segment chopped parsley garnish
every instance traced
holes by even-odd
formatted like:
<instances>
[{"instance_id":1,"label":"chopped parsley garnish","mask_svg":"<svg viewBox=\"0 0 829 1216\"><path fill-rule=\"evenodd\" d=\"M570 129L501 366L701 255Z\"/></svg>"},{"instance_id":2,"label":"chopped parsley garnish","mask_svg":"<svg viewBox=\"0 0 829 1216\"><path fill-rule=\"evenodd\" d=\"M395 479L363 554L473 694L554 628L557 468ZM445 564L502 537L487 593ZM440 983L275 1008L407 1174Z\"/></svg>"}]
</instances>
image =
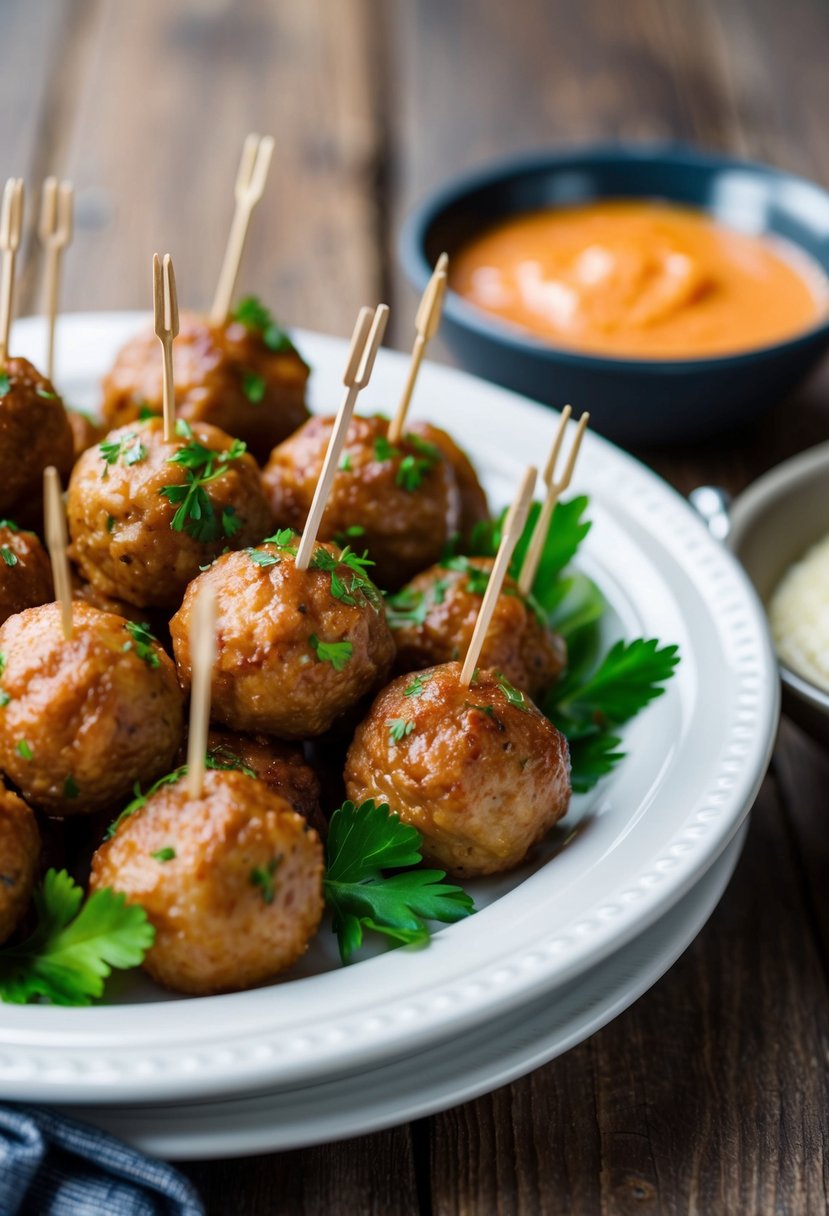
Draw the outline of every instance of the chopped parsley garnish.
<instances>
[{"instance_id":1,"label":"chopped parsley garnish","mask_svg":"<svg viewBox=\"0 0 829 1216\"><path fill-rule=\"evenodd\" d=\"M204 487L224 474L230 463L240 458L246 452L246 445L236 438L226 452L215 452L192 438L189 443L168 459L168 463L184 468L186 479L184 484L164 486L158 492L178 506L170 525L172 530L186 532L195 540L206 543L216 541L222 534L228 538L236 533L241 525L232 508L225 508L219 519L212 502Z\"/></svg>"},{"instance_id":2,"label":"chopped parsley garnish","mask_svg":"<svg viewBox=\"0 0 829 1216\"><path fill-rule=\"evenodd\" d=\"M260 544L273 546L285 553L296 555L298 545L290 543L295 539L295 534L291 528L285 528L278 531L273 535L264 539ZM281 563L281 555L265 551L261 547L247 548L246 552L254 564L265 567L269 567Z\"/></svg>"},{"instance_id":3,"label":"chopped parsley garnish","mask_svg":"<svg viewBox=\"0 0 829 1216\"><path fill-rule=\"evenodd\" d=\"M504 693L509 704L525 712L529 712L530 706L524 693L516 688L499 672L496 675L496 681Z\"/></svg>"},{"instance_id":4,"label":"chopped parsley garnish","mask_svg":"<svg viewBox=\"0 0 829 1216\"><path fill-rule=\"evenodd\" d=\"M146 448L135 432L129 432L116 441L104 441L99 444L99 451L105 464L102 479L107 480L110 466L114 466L123 454L125 464L131 466L144 460L147 454Z\"/></svg>"},{"instance_id":5,"label":"chopped parsley garnish","mask_svg":"<svg viewBox=\"0 0 829 1216\"><path fill-rule=\"evenodd\" d=\"M111 533L114 527L115 523L115 517L108 514L106 522L106 529L108 533Z\"/></svg>"},{"instance_id":6,"label":"chopped parsley garnish","mask_svg":"<svg viewBox=\"0 0 829 1216\"><path fill-rule=\"evenodd\" d=\"M412 734L415 729L415 725L414 721L401 718L387 720L386 724L389 729L389 743L399 743L405 738Z\"/></svg>"},{"instance_id":7,"label":"chopped parsley garnish","mask_svg":"<svg viewBox=\"0 0 829 1216\"><path fill-rule=\"evenodd\" d=\"M382 462L401 457L400 463L395 476L395 484L409 492L413 492L419 488L424 478L442 458L440 451L433 445L426 443L414 435L406 435L405 439L409 446L414 447L417 455L410 453L404 454L402 450L389 442L385 436L375 436L373 447L375 460Z\"/></svg>"},{"instance_id":8,"label":"chopped parsley garnish","mask_svg":"<svg viewBox=\"0 0 829 1216\"><path fill-rule=\"evenodd\" d=\"M257 774L253 769L245 765L240 756L226 743L220 743L209 748L206 759L206 767L221 770L237 770L252 778L256 778Z\"/></svg>"},{"instance_id":9,"label":"chopped parsley garnish","mask_svg":"<svg viewBox=\"0 0 829 1216\"><path fill-rule=\"evenodd\" d=\"M18 563L18 559L16 555L9 546L4 545L0 547L0 554L4 563L10 567L15 567Z\"/></svg>"},{"instance_id":10,"label":"chopped parsley garnish","mask_svg":"<svg viewBox=\"0 0 829 1216\"><path fill-rule=\"evenodd\" d=\"M22 739L17 742L16 749L19 756L27 761L31 761L33 758L33 753L29 743L26 739Z\"/></svg>"},{"instance_id":11,"label":"chopped parsley garnish","mask_svg":"<svg viewBox=\"0 0 829 1216\"><path fill-rule=\"evenodd\" d=\"M401 455L400 449L390 443L385 436L379 435L374 438L373 445L374 458L379 462L385 462Z\"/></svg>"},{"instance_id":12,"label":"chopped parsley garnish","mask_svg":"<svg viewBox=\"0 0 829 1216\"><path fill-rule=\"evenodd\" d=\"M494 716L494 707L491 705L482 705L470 702L471 701L464 701L464 708L465 708L481 712L491 717Z\"/></svg>"},{"instance_id":13,"label":"chopped parsley garnish","mask_svg":"<svg viewBox=\"0 0 829 1216\"><path fill-rule=\"evenodd\" d=\"M350 472L352 467L349 453L347 451L343 453L338 467L340 471Z\"/></svg>"},{"instance_id":14,"label":"chopped parsley garnish","mask_svg":"<svg viewBox=\"0 0 829 1216\"><path fill-rule=\"evenodd\" d=\"M351 540L357 539L365 535L366 530L364 526L357 524L349 526L343 530L334 534L333 538L336 544L341 548L347 548Z\"/></svg>"},{"instance_id":15,"label":"chopped parsley garnish","mask_svg":"<svg viewBox=\"0 0 829 1216\"><path fill-rule=\"evenodd\" d=\"M0 373L0 396L5 396L10 391L11 385L10 379L8 374L5 370Z\"/></svg>"},{"instance_id":16,"label":"chopped parsley garnish","mask_svg":"<svg viewBox=\"0 0 829 1216\"><path fill-rule=\"evenodd\" d=\"M53 391L47 389L40 385L38 385L35 391L36 395L44 399L57 399L57 394Z\"/></svg>"},{"instance_id":17,"label":"chopped parsley garnish","mask_svg":"<svg viewBox=\"0 0 829 1216\"><path fill-rule=\"evenodd\" d=\"M356 595L361 594L375 609L379 609L382 599L379 591L366 572L366 567L374 564L365 552L361 557L347 545L337 557L321 546L315 550L310 563L311 569L317 569L330 573L331 579L331 593L333 597L350 606L354 606L357 602ZM344 567L349 571L349 575L341 576L340 567Z\"/></svg>"},{"instance_id":18,"label":"chopped parsley garnish","mask_svg":"<svg viewBox=\"0 0 829 1216\"><path fill-rule=\"evenodd\" d=\"M263 401L267 387L267 382L263 376L251 371L244 371L242 378L242 387L245 397L253 404L259 404Z\"/></svg>"},{"instance_id":19,"label":"chopped parsley garnish","mask_svg":"<svg viewBox=\"0 0 829 1216\"><path fill-rule=\"evenodd\" d=\"M19 525L11 519L2 519L0 522L0 528L5 528L16 533L20 531Z\"/></svg>"},{"instance_id":20,"label":"chopped parsley garnish","mask_svg":"<svg viewBox=\"0 0 829 1216\"><path fill-rule=\"evenodd\" d=\"M174 784L187 775L188 765L184 764L160 778L149 787L143 794L138 781L133 788L134 797L110 825L104 836L104 840L112 838L122 823L142 808L152 796L165 786ZM240 771L251 777L256 777L255 773L244 765L230 749L221 745L207 752L205 758L206 769L222 771Z\"/></svg>"},{"instance_id":21,"label":"chopped parsley garnish","mask_svg":"<svg viewBox=\"0 0 829 1216\"><path fill-rule=\"evenodd\" d=\"M160 667L160 659L155 649L157 640L151 632L149 624L145 622L140 624L132 621L126 621L125 628L130 635L130 640L124 643L123 650L128 651L134 647L137 657L145 662L149 668L154 669Z\"/></svg>"},{"instance_id":22,"label":"chopped parsley garnish","mask_svg":"<svg viewBox=\"0 0 829 1216\"><path fill-rule=\"evenodd\" d=\"M151 857L161 863L165 863L176 858L176 851L174 847L170 846L165 846L151 853Z\"/></svg>"},{"instance_id":23,"label":"chopped parsley garnish","mask_svg":"<svg viewBox=\"0 0 829 1216\"><path fill-rule=\"evenodd\" d=\"M231 318L244 326L248 331L259 335L268 349L276 353L289 352L296 352L296 348L288 335L278 324L267 307L255 296L250 295L240 300L231 311Z\"/></svg>"},{"instance_id":24,"label":"chopped parsley garnish","mask_svg":"<svg viewBox=\"0 0 829 1216\"><path fill-rule=\"evenodd\" d=\"M269 861L266 867L254 867L250 873L250 881L251 885L260 889L262 899L265 904L269 905L274 902L276 887L274 877L284 857L280 854Z\"/></svg>"},{"instance_id":25,"label":"chopped parsley garnish","mask_svg":"<svg viewBox=\"0 0 829 1216\"><path fill-rule=\"evenodd\" d=\"M6 707L11 700L10 694L4 690L0 690L0 707Z\"/></svg>"},{"instance_id":26,"label":"chopped parsley garnish","mask_svg":"<svg viewBox=\"0 0 829 1216\"><path fill-rule=\"evenodd\" d=\"M5 656L3 652L0 652L0 676L5 669Z\"/></svg>"},{"instance_id":27,"label":"chopped parsley garnish","mask_svg":"<svg viewBox=\"0 0 829 1216\"><path fill-rule=\"evenodd\" d=\"M448 557L440 563L443 568L456 572L467 574L466 589L470 594L483 596L489 583L490 571L479 567L469 557L462 555ZM435 602L442 602L440 599Z\"/></svg>"},{"instance_id":28,"label":"chopped parsley garnish","mask_svg":"<svg viewBox=\"0 0 829 1216\"><path fill-rule=\"evenodd\" d=\"M341 672L350 660L353 652L353 647L350 641L329 642L321 641L316 635L312 634L309 639L309 645L314 652L318 661L329 663L336 672Z\"/></svg>"},{"instance_id":29,"label":"chopped parsley garnish","mask_svg":"<svg viewBox=\"0 0 829 1216\"><path fill-rule=\"evenodd\" d=\"M427 618L429 605L423 592L404 587L401 591L386 598L387 621L391 628L400 628L410 624L417 625L422 625Z\"/></svg>"},{"instance_id":30,"label":"chopped parsley garnish","mask_svg":"<svg viewBox=\"0 0 829 1216\"><path fill-rule=\"evenodd\" d=\"M426 675L418 674L413 677L411 681L403 691L403 695L409 697L415 696L418 697L423 693L425 686L433 677L427 673Z\"/></svg>"},{"instance_id":31,"label":"chopped parsley garnish","mask_svg":"<svg viewBox=\"0 0 829 1216\"><path fill-rule=\"evenodd\" d=\"M78 797L80 792L77 782L71 774L70 774L65 778L63 790L63 796L68 799L74 799Z\"/></svg>"},{"instance_id":32,"label":"chopped parsley garnish","mask_svg":"<svg viewBox=\"0 0 829 1216\"><path fill-rule=\"evenodd\" d=\"M143 422L158 416L158 411L145 402L139 406L138 420Z\"/></svg>"},{"instance_id":33,"label":"chopped parsley garnish","mask_svg":"<svg viewBox=\"0 0 829 1216\"><path fill-rule=\"evenodd\" d=\"M324 882L325 899L332 914L342 961L347 963L362 944L364 929L379 933L396 944L423 944L430 938L429 920L453 924L474 912L473 899L458 886L444 883L445 873L439 870L411 869L421 863L421 835L414 827L403 824L387 805L370 800L358 806L346 801L331 817L327 845L327 867ZM384 872L395 869L404 871L390 876Z\"/></svg>"},{"instance_id":34,"label":"chopped parsley garnish","mask_svg":"<svg viewBox=\"0 0 829 1216\"><path fill-rule=\"evenodd\" d=\"M155 932L142 907L126 902L125 896L108 888L97 890L84 901L84 892L65 871L50 869L33 897L37 923L31 935L21 943L0 949L0 1000L23 1005L39 998L64 1006L81 1006L102 995L104 983L113 968L124 969L139 966L155 938Z\"/></svg>"}]
</instances>

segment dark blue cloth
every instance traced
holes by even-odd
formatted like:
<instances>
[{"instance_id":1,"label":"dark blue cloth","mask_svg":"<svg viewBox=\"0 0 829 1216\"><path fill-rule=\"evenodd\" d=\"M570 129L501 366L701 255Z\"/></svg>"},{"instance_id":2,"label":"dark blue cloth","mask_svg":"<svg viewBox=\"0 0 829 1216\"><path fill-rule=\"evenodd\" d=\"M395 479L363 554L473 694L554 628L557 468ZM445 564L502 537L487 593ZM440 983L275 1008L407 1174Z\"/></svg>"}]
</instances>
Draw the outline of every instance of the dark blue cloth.
<instances>
[{"instance_id":1,"label":"dark blue cloth","mask_svg":"<svg viewBox=\"0 0 829 1216\"><path fill-rule=\"evenodd\" d=\"M0 1216L204 1216L204 1208L191 1183L172 1167L143 1154L97 1128L48 1111L20 1106L0 1106Z\"/></svg>"}]
</instances>

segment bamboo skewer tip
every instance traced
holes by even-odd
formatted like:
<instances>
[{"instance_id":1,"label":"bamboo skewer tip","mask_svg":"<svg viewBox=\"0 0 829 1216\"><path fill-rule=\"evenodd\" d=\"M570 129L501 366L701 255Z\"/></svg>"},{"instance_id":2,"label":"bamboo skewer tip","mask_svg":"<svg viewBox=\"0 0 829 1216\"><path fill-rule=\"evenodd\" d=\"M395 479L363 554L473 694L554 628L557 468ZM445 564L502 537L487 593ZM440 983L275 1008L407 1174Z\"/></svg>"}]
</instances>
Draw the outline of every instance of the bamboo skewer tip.
<instances>
[{"instance_id":1,"label":"bamboo skewer tip","mask_svg":"<svg viewBox=\"0 0 829 1216\"><path fill-rule=\"evenodd\" d=\"M308 569L324 511L359 392L368 384L386 327L390 310L386 304L380 304L374 309L365 306L359 312L349 347L343 379L346 390L330 436L323 464L295 559L296 568L304 570Z\"/></svg>"},{"instance_id":2,"label":"bamboo skewer tip","mask_svg":"<svg viewBox=\"0 0 829 1216\"><path fill-rule=\"evenodd\" d=\"M179 331L179 315L176 284L172 257L166 253L162 260L157 253L153 255L153 286L154 330L162 348L163 372L163 441L171 444L175 439L175 401L172 344Z\"/></svg>"},{"instance_id":3,"label":"bamboo skewer tip","mask_svg":"<svg viewBox=\"0 0 829 1216\"><path fill-rule=\"evenodd\" d=\"M2 251L2 274L0 278L0 362L5 361L8 356L8 345L13 303L15 260L21 240L23 216L24 184L22 178L10 178L6 181L0 211L0 251Z\"/></svg>"},{"instance_id":4,"label":"bamboo skewer tip","mask_svg":"<svg viewBox=\"0 0 829 1216\"><path fill-rule=\"evenodd\" d=\"M523 561L518 581L520 592L525 596L530 594L539 566L557 503L561 495L570 485L583 438L590 416L588 412L584 412L579 419L573 439L560 476L555 478L567 426L572 414L572 409L568 404L562 411L558 426L543 473L543 481L546 487L546 494Z\"/></svg>"},{"instance_id":5,"label":"bamboo skewer tip","mask_svg":"<svg viewBox=\"0 0 829 1216\"><path fill-rule=\"evenodd\" d=\"M74 215L74 187L68 179L59 183L55 177L48 177L44 182L38 228L38 235L45 252L45 284L47 327L46 375L51 381L54 377L54 355L62 253L72 240Z\"/></svg>"},{"instance_id":6,"label":"bamboo skewer tip","mask_svg":"<svg viewBox=\"0 0 829 1216\"><path fill-rule=\"evenodd\" d=\"M535 466L528 466L521 480L515 497L506 517L498 550L493 565L460 675L460 683L467 687L471 684L511 559L528 517L538 474Z\"/></svg>"},{"instance_id":7,"label":"bamboo skewer tip","mask_svg":"<svg viewBox=\"0 0 829 1216\"><path fill-rule=\"evenodd\" d=\"M235 207L223 261L210 314L210 322L217 327L223 325L229 313L253 210L263 196L274 148L274 138L251 133L245 139L234 188Z\"/></svg>"},{"instance_id":8,"label":"bamboo skewer tip","mask_svg":"<svg viewBox=\"0 0 829 1216\"><path fill-rule=\"evenodd\" d=\"M60 604L63 636L67 640L72 639L73 629L72 594L68 555L68 540L65 510L60 479L57 469L49 465L43 472L44 518L46 541L51 563L56 601Z\"/></svg>"},{"instance_id":9,"label":"bamboo skewer tip","mask_svg":"<svg viewBox=\"0 0 829 1216\"><path fill-rule=\"evenodd\" d=\"M389 443L397 443L401 439L423 357L428 343L434 336L439 328L447 282L448 254L442 253L438 259L432 275L421 297L415 320L416 334L406 379L399 403L388 432Z\"/></svg>"},{"instance_id":10,"label":"bamboo skewer tip","mask_svg":"<svg viewBox=\"0 0 829 1216\"><path fill-rule=\"evenodd\" d=\"M215 592L209 587L204 587L196 598L190 621L189 640L192 673L187 762L188 768L188 794L191 799L197 799L202 795L206 768L206 755L210 716L212 673L216 655L216 623L217 609Z\"/></svg>"}]
</instances>

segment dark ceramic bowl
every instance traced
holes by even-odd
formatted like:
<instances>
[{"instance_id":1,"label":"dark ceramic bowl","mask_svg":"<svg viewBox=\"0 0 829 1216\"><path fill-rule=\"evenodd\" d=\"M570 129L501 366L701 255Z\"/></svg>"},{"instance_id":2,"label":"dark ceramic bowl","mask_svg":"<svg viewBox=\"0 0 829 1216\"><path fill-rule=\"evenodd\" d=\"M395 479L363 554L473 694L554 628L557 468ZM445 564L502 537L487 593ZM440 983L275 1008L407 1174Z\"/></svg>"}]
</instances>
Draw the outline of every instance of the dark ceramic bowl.
<instances>
[{"instance_id":1,"label":"dark ceramic bowl","mask_svg":"<svg viewBox=\"0 0 829 1216\"><path fill-rule=\"evenodd\" d=\"M408 218L401 233L399 249L404 270L415 288L422 291L441 250L452 256L469 238L502 218L536 209L620 197L658 198L700 208L731 227L747 232L777 234L802 248L829 274L829 193L818 186L772 167L673 148L600 147L543 154L502 164L452 183L427 198ZM577 412L589 409L594 427L610 438L629 444L663 444L700 439L751 421L790 390L811 371L829 346L829 319L787 341L735 355L685 360L647 360L601 356L555 347L502 323L450 291L446 297L442 334L463 365L481 376L558 408L570 401Z\"/></svg>"}]
</instances>

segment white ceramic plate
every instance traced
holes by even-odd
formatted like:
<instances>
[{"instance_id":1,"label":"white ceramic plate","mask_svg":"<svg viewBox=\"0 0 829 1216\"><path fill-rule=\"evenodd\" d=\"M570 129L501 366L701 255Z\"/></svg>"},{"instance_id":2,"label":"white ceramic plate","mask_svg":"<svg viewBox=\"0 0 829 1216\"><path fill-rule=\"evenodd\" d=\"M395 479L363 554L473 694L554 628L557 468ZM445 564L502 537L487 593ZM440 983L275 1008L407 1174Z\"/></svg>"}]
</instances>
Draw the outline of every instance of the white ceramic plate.
<instances>
[{"instance_id":1,"label":"white ceramic plate","mask_svg":"<svg viewBox=\"0 0 829 1216\"><path fill-rule=\"evenodd\" d=\"M629 757L594 793L575 800L566 821L534 864L505 879L472 884L482 911L462 924L443 929L425 950L395 950L344 969L333 966L333 943L325 928L303 966L290 980L247 993L178 1001L139 981L120 988L117 1005L90 1009L0 1008L0 1096L35 1101L99 1103L186 1100L273 1091L389 1063L517 1009L593 966L646 929L692 888L732 839L755 796L768 760L778 716L778 683L763 612L739 566L711 537L683 500L643 466L597 436L587 435L573 491L589 492L594 525L579 561L607 594L619 632L680 643L683 660L668 692L624 732ZM469 449L497 506L507 501L523 465L543 459L556 421L548 410L456 371L428 364L422 370L414 411L447 427ZM99 378L119 346L143 321L134 314L88 314L64 318L59 339L58 384L70 404L93 406ZM313 403L329 409L338 401L345 344L337 339L300 333L298 343L313 367ZM403 379L405 358L383 350L360 408L367 411L393 406ZM18 324L14 349L41 360L44 336L37 320Z\"/></svg>"},{"instance_id":2,"label":"white ceramic plate","mask_svg":"<svg viewBox=\"0 0 829 1216\"><path fill-rule=\"evenodd\" d=\"M717 905L737 862L745 834L745 827L698 884L655 925L599 965L550 995L535 999L529 1006L453 1040L390 1065L326 1083L240 1100L184 1106L70 1109L67 1113L96 1124L154 1155L177 1160L237 1156L292 1149L363 1135L458 1105L515 1080L569 1050L623 1012L664 974L694 939Z\"/></svg>"}]
</instances>

